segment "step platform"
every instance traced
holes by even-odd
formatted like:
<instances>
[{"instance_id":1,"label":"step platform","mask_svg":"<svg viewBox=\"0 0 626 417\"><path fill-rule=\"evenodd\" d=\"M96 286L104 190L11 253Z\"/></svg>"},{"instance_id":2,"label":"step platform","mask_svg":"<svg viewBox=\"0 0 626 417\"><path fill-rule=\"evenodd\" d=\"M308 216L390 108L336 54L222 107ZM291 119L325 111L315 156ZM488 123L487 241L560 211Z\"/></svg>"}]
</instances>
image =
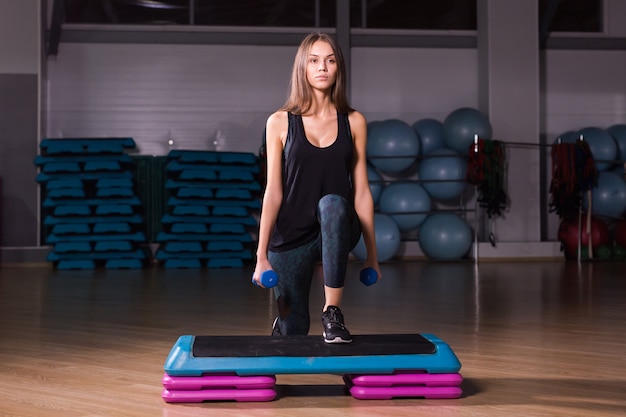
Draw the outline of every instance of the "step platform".
<instances>
[{"instance_id":1,"label":"step platform","mask_svg":"<svg viewBox=\"0 0 626 417\"><path fill-rule=\"evenodd\" d=\"M279 374L330 374L343 375L348 392L355 398L364 400L402 398L458 398L462 395L460 370L461 364L451 348L434 334L397 334L393 335L355 335L352 343L343 345L328 345L318 336L296 336L282 337L260 336L181 336L171 350L164 364L163 391L162 397L167 402L238 401L270 401L276 398L271 381ZM265 386L254 385L251 381L265 381Z\"/></svg>"}]
</instances>

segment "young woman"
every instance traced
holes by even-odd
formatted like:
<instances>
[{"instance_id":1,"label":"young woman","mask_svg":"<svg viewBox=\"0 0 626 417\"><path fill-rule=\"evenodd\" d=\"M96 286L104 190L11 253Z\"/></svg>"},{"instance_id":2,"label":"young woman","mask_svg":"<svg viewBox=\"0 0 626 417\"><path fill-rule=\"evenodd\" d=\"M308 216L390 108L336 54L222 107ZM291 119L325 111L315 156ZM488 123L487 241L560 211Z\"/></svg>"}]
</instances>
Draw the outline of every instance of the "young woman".
<instances>
[{"instance_id":1,"label":"young woman","mask_svg":"<svg viewBox=\"0 0 626 417\"><path fill-rule=\"evenodd\" d=\"M340 308L349 254L358 241L362 232L367 251L364 267L373 267L381 277L377 257L374 229L374 208L366 171L366 140L367 124L364 116L349 106L346 93L346 72L342 53L334 39L327 34L312 33L303 40L295 56L288 98L284 106L268 118L266 128L267 178L260 221L256 266L253 278L260 286L260 274L271 269L278 274L278 285L274 288L279 314L273 325L272 335L308 334L310 326L309 296L316 263L321 260L324 279L325 304L322 310L323 337L326 343L348 343L352 341Z\"/></svg>"}]
</instances>

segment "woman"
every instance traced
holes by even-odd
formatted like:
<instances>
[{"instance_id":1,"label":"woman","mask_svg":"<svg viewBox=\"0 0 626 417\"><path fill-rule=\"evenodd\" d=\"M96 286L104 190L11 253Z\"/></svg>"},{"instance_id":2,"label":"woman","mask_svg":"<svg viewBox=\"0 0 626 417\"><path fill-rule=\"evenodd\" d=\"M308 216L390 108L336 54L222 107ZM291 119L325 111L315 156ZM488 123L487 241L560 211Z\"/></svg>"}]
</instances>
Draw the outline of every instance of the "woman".
<instances>
[{"instance_id":1,"label":"woman","mask_svg":"<svg viewBox=\"0 0 626 417\"><path fill-rule=\"evenodd\" d=\"M367 251L364 267L373 267L380 277L375 241L373 201L368 182L366 166L366 142L367 123L364 116L350 107L347 100L345 66L341 51L333 38L326 34L312 33L303 40L295 56L288 98L284 106L268 118L266 128L267 177L260 221L256 266L253 278L260 286L260 274L272 268L278 275L278 285L274 288L279 314L273 325L272 335L308 334L310 326L309 297L314 270L321 257L324 280L325 305L322 310L323 337L326 343L348 343L352 341L340 308L349 253L358 241L362 232Z\"/></svg>"}]
</instances>

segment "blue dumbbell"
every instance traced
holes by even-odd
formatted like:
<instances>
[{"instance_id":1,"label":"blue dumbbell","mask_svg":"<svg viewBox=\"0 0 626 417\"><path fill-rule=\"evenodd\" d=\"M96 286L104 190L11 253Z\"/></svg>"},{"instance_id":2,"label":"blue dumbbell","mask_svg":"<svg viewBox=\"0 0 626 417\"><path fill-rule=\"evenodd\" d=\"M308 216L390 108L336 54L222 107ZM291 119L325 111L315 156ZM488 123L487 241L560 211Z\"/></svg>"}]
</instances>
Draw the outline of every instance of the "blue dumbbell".
<instances>
[{"instance_id":1,"label":"blue dumbbell","mask_svg":"<svg viewBox=\"0 0 626 417\"><path fill-rule=\"evenodd\" d=\"M266 288L271 288L277 285L278 279L278 275L272 270L267 270L262 273L261 276L260 280L262 285ZM256 281L252 277L252 283L258 286L259 286Z\"/></svg>"},{"instance_id":2,"label":"blue dumbbell","mask_svg":"<svg viewBox=\"0 0 626 417\"><path fill-rule=\"evenodd\" d=\"M360 280L364 285L369 286L370 286L376 283L378 279L378 274L376 270L370 267L368 267L361 270L360 275Z\"/></svg>"}]
</instances>

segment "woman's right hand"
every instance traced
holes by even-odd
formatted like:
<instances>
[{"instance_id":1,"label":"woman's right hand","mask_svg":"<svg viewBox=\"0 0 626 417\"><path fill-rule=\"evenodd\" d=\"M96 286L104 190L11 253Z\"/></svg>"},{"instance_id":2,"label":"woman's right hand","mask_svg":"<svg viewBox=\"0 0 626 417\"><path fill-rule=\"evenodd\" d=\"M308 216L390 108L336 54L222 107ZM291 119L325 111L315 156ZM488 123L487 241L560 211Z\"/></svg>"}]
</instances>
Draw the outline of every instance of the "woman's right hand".
<instances>
[{"instance_id":1,"label":"woman's right hand","mask_svg":"<svg viewBox=\"0 0 626 417\"><path fill-rule=\"evenodd\" d=\"M262 259L264 260L257 260L256 266L253 275L253 281L259 286L265 288L262 284L261 281L261 277L262 273L268 270L272 270L272 266L271 265L267 259Z\"/></svg>"}]
</instances>

